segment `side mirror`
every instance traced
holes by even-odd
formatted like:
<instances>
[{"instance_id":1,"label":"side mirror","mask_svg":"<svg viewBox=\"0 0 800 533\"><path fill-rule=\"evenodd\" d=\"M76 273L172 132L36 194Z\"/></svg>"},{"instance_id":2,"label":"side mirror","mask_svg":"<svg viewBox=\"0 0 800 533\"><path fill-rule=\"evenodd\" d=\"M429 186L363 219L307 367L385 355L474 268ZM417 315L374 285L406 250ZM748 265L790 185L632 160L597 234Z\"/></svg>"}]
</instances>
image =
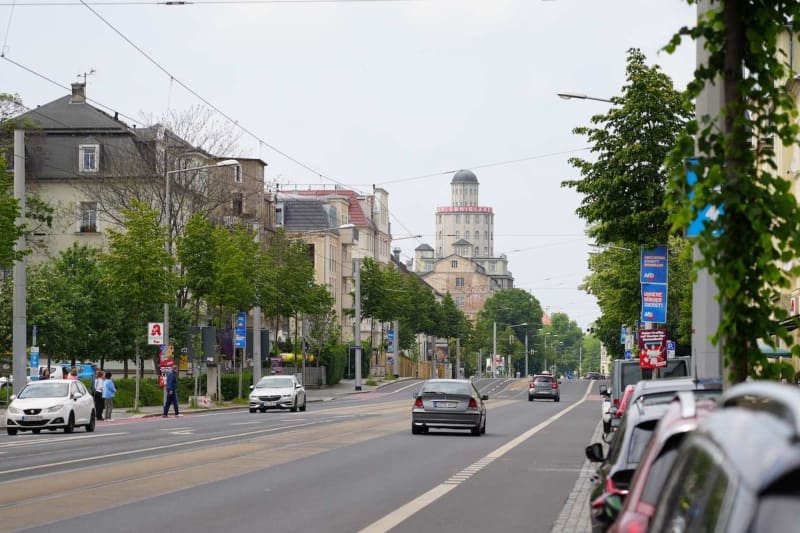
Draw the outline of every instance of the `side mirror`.
<instances>
[{"instance_id":1,"label":"side mirror","mask_svg":"<svg viewBox=\"0 0 800 533\"><path fill-rule=\"evenodd\" d=\"M608 393L608 386L603 384L604 385L600 385L599 390L599 391L601 395L607 395Z\"/></svg>"},{"instance_id":2,"label":"side mirror","mask_svg":"<svg viewBox=\"0 0 800 533\"><path fill-rule=\"evenodd\" d=\"M593 443L585 448L585 454L588 460L592 462L604 462L603 448L601 443Z\"/></svg>"},{"instance_id":3,"label":"side mirror","mask_svg":"<svg viewBox=\"0 0 800 533\"><path fill-rule=\"evenodd\" d=\"M483 395L481 395L481 400L485 400L484 401L489 399L489 396L485 394Z\"/></svg>"},{"instance_id":4,"label":"side mirror","mask_svg":"<svg viewBox=\"0 0 800 533\"><path fill-rule=\"evenodd\" d=\"M14 401L17 397L16 395L12 395L9 397L9 401Z\"/></svg>"},{"instance_id":5,"label":"side mirror","mask_svg":"<svg viewBox=\"0 0 800 533\"><path fill-rule=\"evenodd\" d=\"M413 394L412 392L412 398L416 399L419 395L419 393L418 392L414 392Z\"/></svg>"},{"instance_id":6,"label":"side mirror","mask_svg":"<svg viewBox=\"0 0 800 533\"><path fill-rule=\"evenodd\" d=\"M297 388L301 388L302 386L302 384L298 383L296 383L295 386L296 390Z\"/></svg>"},{"instance_id":7,"label":"side mirror","mask_svg":"<svg viewBox=\"0 0 800 533\"><path fill-rule=\"evenodd\" d=\"M80 392L76 392L72 395L72 399L75 400L77 400L81 398L83 396Z\"/></svg>"},{"instance_id":8,"label":"side mirror","mask_svg":"<svg viewBox=\"0 0 800 533\"><path fill-rule=\"evenodd\" d=\"M615 416L618 411L618 406L611 406L608 411L610 415Z\"/></svg>"},{"instance_id":9,"label":"side mirror","mask_svg":"<svg viewBox=\"0 0 800 533\"><path fill-rule=\"evenodd\" d=\"M612 431L618 431L619 426L621 425L622 419L618 417L612 417L611 421L611 427Z\"/></svg>"},{"instance_id":10,"label":"side mirror","mask_svg":"<svg viewBox=\"0 0 800 533\"><path fill-rule=\"evenodd\" d=\"M251 390L255 389L254 388L254 385L250 385L249 388Z\"/></svg>"}]
</instances>

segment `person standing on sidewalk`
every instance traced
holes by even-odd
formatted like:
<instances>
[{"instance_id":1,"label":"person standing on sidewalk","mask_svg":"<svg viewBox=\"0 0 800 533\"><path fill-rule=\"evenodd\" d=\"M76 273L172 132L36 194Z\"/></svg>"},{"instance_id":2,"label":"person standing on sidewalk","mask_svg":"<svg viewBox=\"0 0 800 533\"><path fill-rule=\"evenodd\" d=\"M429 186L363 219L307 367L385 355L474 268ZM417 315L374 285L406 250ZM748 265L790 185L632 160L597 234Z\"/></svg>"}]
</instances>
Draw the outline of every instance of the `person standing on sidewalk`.
<instances>
[{"instance_id":1,"label":"person standing on sidewalk","mask_svg":"<svg viewBox=\"0 0 800 533\"><path fill-rule=\"evenodd\" d=\"M115 385L111 378L112 378L111 372L106 372L104 377L103 392L102 396L104 401L105 409L104 417L106 421L114 421L111 417L113 408L113 400L116 394L116 390Z\"/></svg>"},{"instance_id":2,"label":"person standing on sidewalk","mask_svg":"<svg viewBox=\"0 0 800 533\"><path fill-rule=\"evenodd\" d=\"M104 373L102 369L97 369L94 379L93 386L93 395L94 399L96 416L98 421L104 420L104 401L103 397L104 381Z\"/></svg>"},{"instance_id":3,"label":"person standing on sidewalk","mask_svg":"<svg viewBox=\"0 0 800 533\"><path fill-rule=\"evenodd\" d=\"M177 393L178 382L177 377L177 366L174 363L166 379L166 398L163 410L163 418L167 419L170 405L174 406L175 417L181 416L179 413L179 407Z\"/></svg>"}]
</instances>

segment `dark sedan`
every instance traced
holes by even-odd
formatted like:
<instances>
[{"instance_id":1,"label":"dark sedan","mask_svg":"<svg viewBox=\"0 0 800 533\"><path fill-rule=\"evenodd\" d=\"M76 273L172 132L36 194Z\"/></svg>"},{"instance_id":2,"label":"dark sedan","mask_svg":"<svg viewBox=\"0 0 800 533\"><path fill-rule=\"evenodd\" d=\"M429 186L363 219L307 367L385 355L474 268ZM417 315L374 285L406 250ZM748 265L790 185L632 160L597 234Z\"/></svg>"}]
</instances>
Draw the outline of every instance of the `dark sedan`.
<instances>
[{"instance_id":1,"label":"dark sedan","mask_svg":"<svg viewBox=\"0 0 800 533\"><path fill-rule=\"evenodd\" d=\"M418 393L414 395L415 400L412 410L412 434L427 433L430 428L458 429L469 429L474 436L479 436L486 432L486 412L484 401L489 399L487 395L481 395L472 382L467 380L439 379L425 381Z\"/></svg>"}]
</instances>

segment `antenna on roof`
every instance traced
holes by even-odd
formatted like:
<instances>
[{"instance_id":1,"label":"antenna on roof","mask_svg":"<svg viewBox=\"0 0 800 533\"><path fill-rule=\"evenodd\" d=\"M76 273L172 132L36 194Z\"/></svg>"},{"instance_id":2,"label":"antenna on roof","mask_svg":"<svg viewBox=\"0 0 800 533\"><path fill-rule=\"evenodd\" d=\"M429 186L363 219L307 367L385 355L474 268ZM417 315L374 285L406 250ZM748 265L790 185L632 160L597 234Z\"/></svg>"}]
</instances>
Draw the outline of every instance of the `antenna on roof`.
<instances>
[{"instance_id":1,"label":"antenna on roof","mask_svg":"<svg viewBox=\"0 0 800 533\"><path fill-rule=\"evenodd\" d=\"M79 73L76 77L83 77L84 86L85 85L87 81L87 77L96 73L96 70L93 68L89 68L91 69L87 72L82 73L84 74Z\"/></svg>"}]
</instances>

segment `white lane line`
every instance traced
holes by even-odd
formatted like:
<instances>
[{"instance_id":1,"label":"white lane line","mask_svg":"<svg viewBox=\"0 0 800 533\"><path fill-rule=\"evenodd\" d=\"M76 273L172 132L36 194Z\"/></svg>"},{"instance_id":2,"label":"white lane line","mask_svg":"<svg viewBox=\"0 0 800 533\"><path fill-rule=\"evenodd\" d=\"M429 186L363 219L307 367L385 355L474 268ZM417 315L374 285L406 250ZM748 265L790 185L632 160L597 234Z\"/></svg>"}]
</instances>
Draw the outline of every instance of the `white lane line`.
<instances>
[{"instance_id":1,"label":"white lane line","mask_svg":"<svg viewBox=\"0 0 800 533\"><path fill-rule=\"evenodd\" d=\"M414 382L410 384L393 391L385 394L394 394L408 389L415 386L420 386L423 384L420 382Z\"/></svg>"},{"instance_id":2,"label":"white lane line","mask_svg":"<svg viewBox=\"0 0 800 533\"><path fill-rule=\"evenodd\" d=\"M59 437L30 439L24 439L17 441L4 443L0 444L0 448L10 448L24 446L43 445L73 440L81 440L101 438L113 436L125 435L129 432L115 432L113 433L90 434L84 435L80 435L69 437Z\"/></svg>"},{"instance_id":3,"label":"white lane line","mask_svg":"<svg viewBox=\"0 0 800 533\"><path fill-rule=\"evenodd\" d=\"M461 484L464 481L454 480L454 476L392 512L362 529L359 533L386 533L407 519L442 497ZM479 464L485 466L504 455L543 429L585 402L592 388L592 383L589 383L582 399L559 412L498 448L467 468L474 467Z\"/></svg>"},{"instance_id":4,"label":"white lane line","mask_svg":"<svg viewBox=\"0 0 800 533\"><path fill-rule=\"evenodd\" d=\"M170 432L183 430L192 429L192 426L183 426L185 427L165 428L160 428L159 431Z\"/></svg>"},{"instance_id":5,"label":"white lane line","mask_svg":"<svg viewBox=\"0 0 800 533\"><path fill-rule=\"evenodd\" d=\"M308 423L297 424L259 430L222 436L199 439L171 444L138 449L96 456L52 463L0 471L0 475L28 471L32 471L73 464L88 462L93 462L102 459L110 458L168 449L196 444L226 440L253 435L264 434L286 429L290 429L312 425L317 422L306 422Z\"/></svg>"},{"instance_id":6,"label":"white lane line","mask_svg":"<svg viewBox=\"0 0 800 533\"><path fill-rule=\"evenodd\" d=\"M242 422L232 423L228 425L235 426L241 426L248 425L263 424L264 420L253 420L255 421Z\"/></svg>"}]
</instances>

